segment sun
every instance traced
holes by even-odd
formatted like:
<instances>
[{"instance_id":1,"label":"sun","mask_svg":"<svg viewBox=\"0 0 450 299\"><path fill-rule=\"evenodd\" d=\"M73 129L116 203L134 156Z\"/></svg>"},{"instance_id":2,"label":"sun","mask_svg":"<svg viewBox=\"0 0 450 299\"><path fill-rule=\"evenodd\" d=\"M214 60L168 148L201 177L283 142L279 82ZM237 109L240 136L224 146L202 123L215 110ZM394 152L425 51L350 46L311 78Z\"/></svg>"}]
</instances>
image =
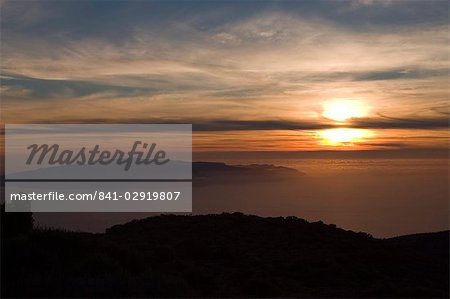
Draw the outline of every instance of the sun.
<instances>
[{"instance_id":1,"label":"sun","mask_svg":"<svg viewBox=\"0 0 450 299\"><path fill-rule=\"evenodd\" d=\"M332 129L326 130L319 132L319 135L322 140L322 144L327 145L349 145L356 142L360 142L371 135L369 131L361 129L355 129L339 128L337 129Z\"/></svg>"},{"instance_id":2,"label":"sun","mask_svg":"<svg viewBox=\"0 0 450 299\"><path fill-rule=\"evenodd\" d=\"M326 118L341 122L345 121L351 118L359 117L363 117L367 115L368 111L368 107L363 102L359 100L341 99L337 99L328 101L323 104L323 111L322 115Z\"/></svg>"}]
</instances>

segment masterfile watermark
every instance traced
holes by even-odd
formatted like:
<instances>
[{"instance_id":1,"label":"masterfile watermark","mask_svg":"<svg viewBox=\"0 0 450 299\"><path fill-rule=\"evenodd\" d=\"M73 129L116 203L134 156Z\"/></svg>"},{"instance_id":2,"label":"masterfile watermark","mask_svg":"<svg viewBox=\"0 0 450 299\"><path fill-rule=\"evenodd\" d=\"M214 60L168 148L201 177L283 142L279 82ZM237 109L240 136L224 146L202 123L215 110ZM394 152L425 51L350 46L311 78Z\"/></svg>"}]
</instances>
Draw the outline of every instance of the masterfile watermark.
<instances>
[{"instance_id":1,"label":"masterfile watermark","mask_svg":"<svg viewBox=\"0 0 450 299\"><path fill-rule=\"evenodd\" d=\"M113 163L120 165L124 165L124 170L128 171L134 162L137 165L143 164L148 165L152 164L161 165L168 163L170 159L166 157L166 152L163 150L155 150L158 144L154 143L150 144L140 141L135 141L130 151L126 152L117 149L113 152L108 150L100 150L100 145L96 145L90 150L85 147L81 147L77 152L68 149L60 151L60 146L57 144L50 145L46 144L33 144L26 148L31 150L26 164L31 165L33 162L40 165L46 160L47 165L70 165L74 164L81 165L93 165L97 164L106 165ZM140 146L143 150L137 150ZM38 153L38 158L34 159Z\"/></svg>"}]
</instances>

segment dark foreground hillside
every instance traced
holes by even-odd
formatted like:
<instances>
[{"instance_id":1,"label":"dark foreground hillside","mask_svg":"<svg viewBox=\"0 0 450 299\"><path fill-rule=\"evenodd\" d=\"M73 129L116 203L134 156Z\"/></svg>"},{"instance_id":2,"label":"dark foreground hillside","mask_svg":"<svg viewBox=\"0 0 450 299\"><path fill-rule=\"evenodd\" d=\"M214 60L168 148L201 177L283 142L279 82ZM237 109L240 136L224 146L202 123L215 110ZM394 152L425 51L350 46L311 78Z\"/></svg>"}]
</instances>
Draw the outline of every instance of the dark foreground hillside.
<instances>
[{"instance_id":1,"label":"dark foreground hillside","mask_svg":"<svg viewBox=\"0 0 450 299\"><path fill-rule=\"evenodd\" d=\"M367 234L350 232L320 222L310 223L294 217L265 218L235 213L231 214L192 216L159 216L112 227L104 234L94 234L53 231L33 231L28 234L10 236L2 240L2 297L427 297L449 297L449 232L418 235L382 240L373 238Z\"/></svg>"}]
</instances>

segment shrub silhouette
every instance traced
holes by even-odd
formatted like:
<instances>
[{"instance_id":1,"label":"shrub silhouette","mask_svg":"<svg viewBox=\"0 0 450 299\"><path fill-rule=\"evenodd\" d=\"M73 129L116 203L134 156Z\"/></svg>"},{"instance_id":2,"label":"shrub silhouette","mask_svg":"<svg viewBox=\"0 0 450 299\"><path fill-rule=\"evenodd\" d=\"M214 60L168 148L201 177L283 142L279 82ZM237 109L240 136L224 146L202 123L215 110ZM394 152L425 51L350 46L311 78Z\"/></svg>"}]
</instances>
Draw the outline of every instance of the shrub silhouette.
<instances>
[{"instance_id":1,"label":"shrub silhouette","mask_svg":"<svg viewBox=\"0 0 450 299\"><path fill-rule=\"evenodd\" d=\"M11 237L21 235L26 235L30 233L33 228L34 220L31 212L17 212L5 213L5 204L1 204L1 231L2 237Z\"/></svg>"}]
</instances>

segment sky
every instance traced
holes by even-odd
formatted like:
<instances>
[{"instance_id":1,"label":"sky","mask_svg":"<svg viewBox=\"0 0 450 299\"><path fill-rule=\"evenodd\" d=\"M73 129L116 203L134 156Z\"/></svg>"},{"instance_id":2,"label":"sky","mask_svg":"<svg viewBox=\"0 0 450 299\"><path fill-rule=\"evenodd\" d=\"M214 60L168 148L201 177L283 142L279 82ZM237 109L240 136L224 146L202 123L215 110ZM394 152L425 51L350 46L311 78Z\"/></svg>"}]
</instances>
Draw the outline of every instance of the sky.
<instances>
[{"instance_id":1,"label":"sky","mask_svg":"<svg viewBox=\"0 0 450 299\"><path fill-rule=\"evenodd\" d=\"M388 150L447 149L449 140L449 1L362 0L358 1L111 1L44 1L1 1L1 79L2 123L192 123L194 130L194 150L199 152L232 151L265 151Z\"/></svg>"}]
</instances>

